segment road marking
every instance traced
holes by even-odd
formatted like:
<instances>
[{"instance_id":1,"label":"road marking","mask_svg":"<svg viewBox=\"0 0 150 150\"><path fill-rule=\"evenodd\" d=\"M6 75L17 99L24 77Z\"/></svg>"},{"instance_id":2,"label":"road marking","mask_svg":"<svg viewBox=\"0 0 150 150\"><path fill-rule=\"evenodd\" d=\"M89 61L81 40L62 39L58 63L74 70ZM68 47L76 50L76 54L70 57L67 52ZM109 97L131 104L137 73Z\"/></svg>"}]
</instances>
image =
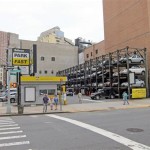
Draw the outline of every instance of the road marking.
<instances>
[{"instance_id":1,"label":"road marking","mask_svg":"<svg viewBox=\"0 0 150 150\"><path fill-rule=\"evenodd\" d=\"M8 124L6 125L0 125L0 129L2 127L7 127L18 126L18 124Z\"/></svg>"},{"instance_id":2,"label":"road marking","mask_svg":"<svg viewBox=\"0 0 150 150\"><path fill-rule=\"evenodd\" d=\"M31 117L35 118L39 116L35 115L30 115L30 117Z\"/></svg>"},{"instance_id":3,"label":"road marking","mask_svg":"<svg viewBox=\"0 0 150 150\"><path fill-rule=\"evenodd\" d=\"M10 128L0 128L0 131L7 130L14 130L12 129L16 130L14 129L20 129L20 127L14 127Z\"/></svg>"},{"instance_id":4,"label":"road marking","mask_svg":"<svg viewBox=\"0 0 150 150\"><path fill-rule=\"evenodd\" d=\"M21 135L17 136L12 136L4 137L0 137L0 140L12 139L21 138L25 138L27 136L25 135Z\"/></svg>"},{"instance_id":5,"label":"road marking","mask_svg":"<svg viewBox=\"0 0 150 150\"><path fill-rule=\"evenodd\" d=\"M87 99L83 99L81 100L93 102L101 103L103 101L93 100Z\"/></svg>"},{"instance_id":6,"label":"road marking","mask_svg":"<svg viewBox=\"0 0 150 150\"><path fill-rule=\"evenodd\" d=\"M16 122L0 122L0 125L5 124L14 124Z\"/></svg>"},{"instance_id":7,"label":"road marking","mask_svg":"<svg viewBox=\"0 0 150 150\"><path fill-rule=\"evenodd\" d=\"M65 121L70 123L81 127L89 130L104 136L109 138L128 147L134 150L150 150L150 147L147 146L140 143L136 142L124 137L119 135L105 130L91 125L78 121L71 119L63 117L62 117L55 115L45 115L47 116L61 120Z\"/></svg>"},{"instance_id":8,"label":"road marking","mask_svg":"<svg viewBox=\"0 0 150 150\"><path fill-rule=\"evenodd\" d=\"M18 133L22 133L24 131L20 130L22 131L16 131L4 132L0 132L0 135L5 134L9 134Z\"/></svg>"},{"instance_id":9,"label":"road marking","mask_svg":"<svg viewBox=\"0 0 150 150\"><path fill-rule=\"evenodd\" d=\"M11 121L13 120L10 118L0 118L0 120Z\"/></svg>"},{"instance_id":10,"label":"road marking","mask_svg":"<svg viewBox=\"0 0 150 150\"><path fill-rule=\"evenodd\" d=\"M13 146L19 145L30 144L30 142L28 141L24 141L20 142L7 143L0 144L0 147L4 147Z\"/></svg>"}]
</instances>

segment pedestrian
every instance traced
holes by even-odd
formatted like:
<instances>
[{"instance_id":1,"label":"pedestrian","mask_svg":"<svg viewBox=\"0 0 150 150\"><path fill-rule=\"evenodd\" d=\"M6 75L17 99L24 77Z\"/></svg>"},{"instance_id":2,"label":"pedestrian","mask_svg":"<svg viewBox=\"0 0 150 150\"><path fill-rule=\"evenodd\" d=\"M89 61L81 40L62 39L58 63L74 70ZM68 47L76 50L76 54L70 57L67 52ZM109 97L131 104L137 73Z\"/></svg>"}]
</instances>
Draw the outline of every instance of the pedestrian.
<instances>
[{"instance_id":1,"label":"pedestrian","mask_svg":"<svg viewBox=\"0 0 150 150\"><path fill-rule=\"evenodd\" d=\"M124 91L123 94L122 93L124 103L122 104L125 105L127 103L129 105L128 99L128 95L126 91Z\"/></svg>"},{"instance_id":2,"label":"pedestrian","mask_svg":"<svg viewBox=\"0 0 150 150\"><path fill-rule=\"evenodd\" d=\"M55 107L55 110L57 110L58 100L58 98L56 94L54 98L55 99L53 99Z\"/></svg>"},{"instance_id":3,"label":"pedestrian","mask_svg":"<svg viewBox=\"0 0 150 150\"><path fill-rule=\"evenodd\" d=\"M43 98L43 113L47 112L47 107L49 99L46 93Z\"/></svg>"},{"instance_id":4,"label":"pedestrian","mask_svg":"<svg viewBox=\"0 0 150 150\"><path fill-rule=\"evenodd\" d=\"M53 110L53 102L54 104L53 99L51 96L49 101L50 107L50 109Z\"/></svg>"},{"instance_id":5,"label":"pedestrian","mask_svg":"<svg viewBox=\"0 0 150 150\"><path fill-rule=\"evenodd\" d=\"M79 90L78 97L79 103L82 103L82 94Z\"/></svg>"}]
</instances>

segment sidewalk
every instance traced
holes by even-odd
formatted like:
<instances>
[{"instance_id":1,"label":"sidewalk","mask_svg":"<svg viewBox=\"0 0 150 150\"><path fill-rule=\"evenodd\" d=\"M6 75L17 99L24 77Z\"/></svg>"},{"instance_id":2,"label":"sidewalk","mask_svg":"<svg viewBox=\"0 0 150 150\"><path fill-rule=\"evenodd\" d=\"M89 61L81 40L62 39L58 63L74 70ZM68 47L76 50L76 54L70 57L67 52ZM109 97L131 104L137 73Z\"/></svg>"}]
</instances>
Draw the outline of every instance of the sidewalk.
<instances>
[{"instance_id":1,"label":"sidewalk","mask_svg":"<svg viewBox=\"0 0 150 150\"><path fill-rule=\"evenodd\" d=\"M100 101L88 103L76 104L72 104L62 105L62 110L60 110L60 106L58 106L58 110L50 110L50 106L48 106L48 110L47 113L65 113L82 112L87 112L98 111L111 110L124 109L139 108L143 108L150 107L150 98L146 98L148 99L142 99L130 100L130 105L123 105L123 101L119 100L107 101ZM43 114L43 106L41 105L39 106L25 106L24 109L23 115L36 114ZM6 113L7 109L7 105L2 105L2 102L0 105L0 116L11 115L18 115L18 107L14 105L12 106L11 107L11 113L9 114Z\"/></svg>"}]
</instances>

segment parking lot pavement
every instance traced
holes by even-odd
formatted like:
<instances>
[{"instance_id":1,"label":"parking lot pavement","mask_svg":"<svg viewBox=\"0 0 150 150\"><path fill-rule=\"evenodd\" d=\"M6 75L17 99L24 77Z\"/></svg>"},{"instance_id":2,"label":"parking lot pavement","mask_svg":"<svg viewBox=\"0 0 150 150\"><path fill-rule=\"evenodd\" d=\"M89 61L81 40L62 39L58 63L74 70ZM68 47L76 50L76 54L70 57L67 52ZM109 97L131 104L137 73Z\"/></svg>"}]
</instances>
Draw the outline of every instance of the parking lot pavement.
<instances>
[{"instance_id":1,"label":"parking lot pavement","mask_svg":"<svg viewBox=\"0 0 150 150\"><path fill-rule=\"evenodd\" d=\"M150 107L150 98L144 99L129 100L130 104L131 105L123 105L123 104L122 100L115 99L113 100L107 100L91 101L89 98L85 97L83 99L83 103L79 103L78 101L79 100L74 97L75 98L73 102L73 99L68 99L67 104L68 105L60 105L58 106L58 110L50 110L50 106L48 104L48 109L47 113L57 113L76 112L80 112L84 111L84 112L89 111L93 111L110 110L124 109L139 108L143 108ZM23 110L23 114L25 115L32 114L43 114L43 106L41 105L32 105L30 106L25 106ZM18 115L18 108L16 104L12 104L11 107L11 113L7 113L7 107L8 107L6 103L2 103L1 101L0 106L0 116L9 115Z\"/></svg>"}]
</instances>

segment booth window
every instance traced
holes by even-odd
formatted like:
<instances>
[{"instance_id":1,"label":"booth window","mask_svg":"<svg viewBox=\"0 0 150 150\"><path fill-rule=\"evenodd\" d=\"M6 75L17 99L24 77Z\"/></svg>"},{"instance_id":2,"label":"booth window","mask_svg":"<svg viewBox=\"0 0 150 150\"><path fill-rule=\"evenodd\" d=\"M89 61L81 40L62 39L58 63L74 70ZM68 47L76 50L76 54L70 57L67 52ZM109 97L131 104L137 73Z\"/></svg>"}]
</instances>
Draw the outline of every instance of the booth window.
<instances>
[{"instance_id":1,"label":"booth window","mask_svg":"<svg viewBox=\"0 0 150 150\"><path fill-rule=\"evenodd\" d=\"M56 91L55 89L41 89L39 92L40 95L46 94L51 95L55 95Z\"/></svg>"},{"instance_id":2,"label":"booth window","mask_svg":"<svg viewBox=\"0 0 150 150\"><path fill-rule=\"evenodd\" d=\"M55 89L48 89L48 95L55 95Z\"/></svg>"},{"instance_id":3,"label":"booth window","mask_svg":"<svg viewBox=\"0 0 150 150\"><path fill-rule=\"evenodd\" d=\"M45 74L47 74L47 70L45 70Z\"/></svg>"},{"instance_id":4,"label":"booth window","mask_svg":"<svg viewBox=\"0 0 150 150\"><path fill-rule=\"evenodd\" d=\"M41 90L39 92L40 95L47 94L47 90L45 89Z\"/></svg>"}]
</instances>

